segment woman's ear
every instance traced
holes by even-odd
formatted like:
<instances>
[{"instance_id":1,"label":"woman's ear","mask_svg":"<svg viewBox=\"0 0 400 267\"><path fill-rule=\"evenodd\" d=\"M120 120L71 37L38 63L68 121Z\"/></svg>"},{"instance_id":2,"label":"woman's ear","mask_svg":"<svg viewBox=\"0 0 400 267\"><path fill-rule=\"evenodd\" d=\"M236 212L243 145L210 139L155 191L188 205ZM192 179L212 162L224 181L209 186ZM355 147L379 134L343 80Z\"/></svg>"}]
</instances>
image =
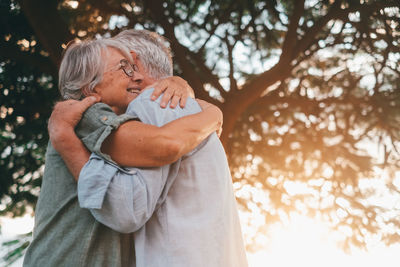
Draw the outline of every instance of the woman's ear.
<instances>
[{"instance_id":1,"label":"woman's ear","mask_svg":"<svg viewBox=\"0 0 400 267\"><path fill-rule=\"evenodd\" d=\"M131 49L130 53L134 62L135 61L137 60L137 54L133 51Z\"/></svg>"},{"instance_id":2,"label":"woman's ear","mask_svg":"<svg viewBox=\"0 0 400 267\"><path fill-rule=\"evenodd\" d=\"M95 93L96 94L97 94L96 87L95 88L94 87L92 91L88 90L90 89L86 87L87 88L83 88L82 90L82 94L86 97L91 95Z\"/></svg>"}]
</instances>

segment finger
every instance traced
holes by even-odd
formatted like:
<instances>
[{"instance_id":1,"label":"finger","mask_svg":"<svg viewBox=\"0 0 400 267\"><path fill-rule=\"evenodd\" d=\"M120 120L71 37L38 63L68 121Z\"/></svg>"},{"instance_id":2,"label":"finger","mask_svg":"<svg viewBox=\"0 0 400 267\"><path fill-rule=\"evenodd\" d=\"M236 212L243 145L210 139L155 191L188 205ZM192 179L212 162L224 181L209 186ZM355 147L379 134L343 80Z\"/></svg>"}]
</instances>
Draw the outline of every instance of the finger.
<instances>
[{"instance_id":1,"label":"finger","mask_svg":"<svg viewBox=\"0 0 400 267\"><path fill-rule=\"evenodd\" d=\"M59 109L65 105L69 105L77 100L62 100L64 101L60 101L56 102L53 108L53 110L58 109Z\"/></svg>"},{"instance_id":2,"label":"finger","mask_svg":"<svg viewBox=\"0 0 400 267\"><path fill-rule=\"evenodd\" d=\"M190 96L191 98L195 98L195 94L193 88L192 88L188 85L191 91L190 92Z\"/></svg>"},{"instance_id":3,"label":"finger","mask_svg":"<svg viewBox=\"0 0 400 267\"><path fill-rule=\"evenodd\" d=\"M168 105L167 104L172 97L173 97L174 93L173 94L173 89L168 88L164 93L161 100L160 106L163 108L164 108Z\"/></svg>"},{"instance_id":4,"label":"finger","mask_svg":"<svg viewBox=\"0 0 400 267\"><path fill-rule=\"evenodd\" d=\"M101 96L99 94L95 93L92 93L88 96L92 96L96 98L97 102L101 101Z\"/></svg>"},{"instance_id":5,"label":"finger","mask_svg":"<svg viewBox=\"0 0 400 267\"><path fill-rule=\"evenodd\" d=\"M52 114L64 113L66 110L70 110L72 105L77 102L79 102L76 100L66 100L64 101L60 101L55 104L53 108Z\"/></svg>"},{"instance_id":6,"label":"finger","mask_svg":"<svg viewBox=\"0 0 400 267\"><path fill-rule=\"evenodd\" d=\"M79 111L83 113L87 109L91 106L99 101L99 100L100 99L95 96L89 96L85 98L78 103L77 102L77 107L76 107Z\"/></svg>"},{"instance_id":7,"label":"finger","mask_svg":"<svg viewBox=\"0 0 400 267\"><path fill-rule=\"evenodd\" d=\"M180 100L180 107L183 108L184 108L187 102L187 98L189 97L185 96L187 97L182 96Z\"/></svg>"},{"instance_id":8,"label":"finger","mask_svg":"<svg viewBox=\"0 0 400 267\"><path fill-rule=\"evenodd\" d=\"M184 108L187 102L188 97L189 97L188 93L186 93L182 95L180 99L180 107L183 108Z\"/></svg>"},{"instance_id":9,"label":"finger","mask_svg":"<svg viewBox=\"0 0 400 267\"><path fill-rule=\"evenodd\" d=\"M171 100L170 106L171 108L175 108L178 104L181 98L180 96L176 95L174 95Z\"/></svg>"},{"instance_id":10,"label":"finger","mask_svg":"<svg viewBox=\"0 0 400 267\"><path fill-rule=\"evenodd\" d=\"M217 131L218 138L219 137L221 137L222 131L223 130L221 126Z\"/></svg>"},{"instance_id":11,"label":"finger","mask_svg":"<svg viewBox=\"0 0 400 267\"><path fill-rule=\"evenodd\" d=\"M157 99L158 99L158 98L163 92L164 90L165 92L166 86L164 85L165 84L161 82L157 82L152 85L147 87L152 87L154 88L153 92L151 96L151 100L153 100L153 101Z\"/></svg>"}]
</instances>

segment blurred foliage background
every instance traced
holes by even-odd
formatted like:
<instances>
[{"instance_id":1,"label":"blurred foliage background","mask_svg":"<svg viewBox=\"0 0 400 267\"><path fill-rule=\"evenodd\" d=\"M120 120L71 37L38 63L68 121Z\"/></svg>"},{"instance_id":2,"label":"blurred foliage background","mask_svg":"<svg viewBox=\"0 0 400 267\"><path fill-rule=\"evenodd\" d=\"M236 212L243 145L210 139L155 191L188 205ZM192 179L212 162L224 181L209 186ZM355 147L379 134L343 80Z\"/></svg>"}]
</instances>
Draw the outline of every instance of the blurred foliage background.
<instances>
[{"instance_id":1,"label":"blurred foliage background","mask_svg":"<svg viewBox=\"0 0 400 267\"><path fill-rule=\"evenodd\" d=\"M400 241L400 4L398 0L266 0L227 0L209 1L187 0L165 1L63 0L0 0L0 215L19 216L33 209L39 192L44 165L44 155L48 137L46 124L53 105L59 98L57 87L57 72L63 48L68 41L76 39L108 37L129 28L154 30L167 38L174 55L175 73L188 81L198 97L218 105L224 113L224 129L221 139L228 155L238 201L243 212L256 212L262 215L263 224L257 223L258 233L267 233L269 225L289 217L294 212L325 221L346 237L342 245L345 249L353 245L364 248L371 237L390 244ZM256 234L245 237L249 248L257 248ZM255 224L250 215L245 224Z\"/></svg>"}]
</instances>

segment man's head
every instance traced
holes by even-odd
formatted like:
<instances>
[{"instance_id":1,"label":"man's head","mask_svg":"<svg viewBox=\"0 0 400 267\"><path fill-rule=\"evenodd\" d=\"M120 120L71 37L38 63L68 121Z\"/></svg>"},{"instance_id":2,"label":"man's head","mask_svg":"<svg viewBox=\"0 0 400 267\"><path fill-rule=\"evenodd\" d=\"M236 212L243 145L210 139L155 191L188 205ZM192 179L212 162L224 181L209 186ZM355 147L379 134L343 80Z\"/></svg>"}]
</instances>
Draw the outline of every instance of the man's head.
<instances>
[{"instance_id":1,"label":"man's head","mask_svg":"<svg viewBox=\"0 0 400 267\"><path fill-rule=\"evenodd\" d=\"M124 30L112 38L126 46L131 51L135 62L138 66L140 71L143 75L146 74L151 78L157 80L168 77L173 75L172 56L169 47L166 46L166 39L154 32L143 30L132 30ZM145 70L141 70L142 67Z\"/></svg>"}]
</instances>

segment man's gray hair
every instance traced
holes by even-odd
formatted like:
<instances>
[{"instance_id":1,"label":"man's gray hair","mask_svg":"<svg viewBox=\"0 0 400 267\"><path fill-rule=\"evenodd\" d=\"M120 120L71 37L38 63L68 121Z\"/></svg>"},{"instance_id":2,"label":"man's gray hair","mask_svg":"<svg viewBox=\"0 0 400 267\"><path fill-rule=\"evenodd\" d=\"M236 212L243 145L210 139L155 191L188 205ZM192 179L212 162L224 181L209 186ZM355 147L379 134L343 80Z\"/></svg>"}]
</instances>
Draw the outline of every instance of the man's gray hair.
<instances>
[{"instance_id":1,"label":"man's gray hair","mask_svg":"<svg viewBox=\"0 0 400 267\"><path fill-rule=\"evenodd\" d=\"M103 75L107 62L104 62L104 58L107 58L107 47L112 47L120 51L128 60L132 60L128 49L124 45L117 41L110 39L99 39L97 40L87 40L73 43L66 48L59 70L59 88L61 95L64 99L80 99L84 97L84 93L88 94L93 92L94 87L102 81Z\"/></svg>"},{"instance_id":2,"label":"man's gray hair","mask_svg":"<svg viewBox=\"0 0 400 267\"><path fill-rule=\"evenodd\" d=\"M167 40L156 33L145 30L136 30L133 29L129 30L124 30L112 38L124 44L130 51L134 51L137 55L150 77L158 80L173 75L172 58L170 49L166 46Z\"/></svg>"}]
</instances>

